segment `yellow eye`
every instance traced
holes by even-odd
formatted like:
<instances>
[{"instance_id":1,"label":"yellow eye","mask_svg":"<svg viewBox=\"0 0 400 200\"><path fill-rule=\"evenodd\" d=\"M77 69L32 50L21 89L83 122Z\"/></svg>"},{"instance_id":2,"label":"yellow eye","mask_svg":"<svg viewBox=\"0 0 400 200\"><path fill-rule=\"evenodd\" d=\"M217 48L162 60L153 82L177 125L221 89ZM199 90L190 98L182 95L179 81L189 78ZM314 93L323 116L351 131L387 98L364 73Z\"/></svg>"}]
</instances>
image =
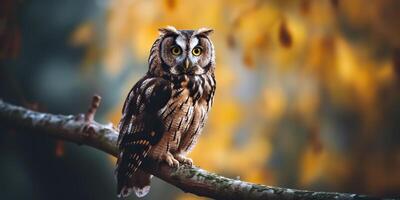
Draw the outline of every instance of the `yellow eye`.
<instances>
[{"instance_id":1,"label":"yellow eye","mask_svg":"<svg viewBox=\"0 0 400 200\"><path fill-rule=\"evenodd\" d=\"M175 46L171 48L171 53L176 56L180 55L182 52L181 48L177 46Z\"/></svg>"},{"instance_id":2,"label":"yellow eye","mask_svg":"<svg viewBox=\"0 0 400 200\"><path fill-rule=\"evenodd\" d=\"M192 53L194 56L198 56L201 55L202 51L203 50L199 47L195 47L192 51Z\"/></svg>"}]
</instances>

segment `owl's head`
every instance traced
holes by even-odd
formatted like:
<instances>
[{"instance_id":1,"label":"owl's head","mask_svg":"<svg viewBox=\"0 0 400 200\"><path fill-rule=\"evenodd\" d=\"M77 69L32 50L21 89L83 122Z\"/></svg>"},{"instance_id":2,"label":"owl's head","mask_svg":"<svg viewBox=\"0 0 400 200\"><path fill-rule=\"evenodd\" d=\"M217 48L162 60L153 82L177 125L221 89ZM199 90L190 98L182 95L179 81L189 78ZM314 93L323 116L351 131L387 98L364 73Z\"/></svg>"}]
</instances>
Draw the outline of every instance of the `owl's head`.
<instances>
[{"instance_id":1,"label":"owl's head","mask_svg":"<svg viewBox=\"0 0 400 200\"><path fill-rule=\"evenodd\" d=\"M212 29L204 28L196 30L178 30L173 27L169 26L166 28L159 29L160 35L158 39L154 43L150 51L149 62L149 72L155 75L161 76L168 75L172 76L191 75L201 75L207 73L213 73L215 65L215 55L214 48L209 36L213 31Z\"/></svg>"}]
</instances>

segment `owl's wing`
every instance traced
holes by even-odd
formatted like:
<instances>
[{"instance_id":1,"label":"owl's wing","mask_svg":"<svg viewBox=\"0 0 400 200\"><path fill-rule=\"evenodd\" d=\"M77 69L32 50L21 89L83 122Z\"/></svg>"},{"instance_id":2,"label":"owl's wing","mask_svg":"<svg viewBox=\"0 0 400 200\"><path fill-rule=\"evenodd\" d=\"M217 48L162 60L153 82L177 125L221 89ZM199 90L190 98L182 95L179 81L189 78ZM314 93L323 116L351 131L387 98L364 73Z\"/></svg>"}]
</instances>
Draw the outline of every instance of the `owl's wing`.
<instances>
[{"instance_id":1,"label":"owl's wing","mask_svg":"<svg viewBox=\"0 0 400 200\"><path fill-rule=\"evenodd\" d=\"M118 192L122 188L125 183L139 167L153 145L157 144L161 138L164 131L162 122L157 115L158 111L166 105L171 96L172 91L170 82L165 79L145 76L132 88L127 97L123 107L123 115L119 125L119 130L118 145L120 152L117 163L116 173L118 181Z\"/></svg>"}]
</instances>

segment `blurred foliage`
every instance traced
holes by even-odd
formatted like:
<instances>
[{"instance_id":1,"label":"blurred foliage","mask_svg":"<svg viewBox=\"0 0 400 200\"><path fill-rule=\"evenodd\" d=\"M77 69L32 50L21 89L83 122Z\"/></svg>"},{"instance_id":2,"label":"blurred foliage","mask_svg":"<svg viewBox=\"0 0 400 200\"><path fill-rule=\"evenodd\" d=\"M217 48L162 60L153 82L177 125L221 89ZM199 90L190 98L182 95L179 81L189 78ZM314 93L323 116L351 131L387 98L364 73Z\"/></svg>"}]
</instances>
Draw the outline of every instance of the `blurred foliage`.
<instances>
[{"instance_id":1,"label":"blurred foliage","mask_svg":"<svg viewBox=\"0 0 400 200\"><path fill-rule=\"evenodd\" d=\"M82 93L85 98L98 91L105 100L104 110L100 113L106 121L118 122L121 115L121 108L126 95L132 86L147 70L147 57L151 46L157 35L157 28L173 25L179 29L196 29L202 27L213 27L215 31L212 37L217 52L217 66L216 70L217 90L215 102L208 122L199 143L190 155L197 166L226 176L263 184L317 190L365 193L379 195L393 195L400 191L400 123L400 98L399 89L400 67L400 2L395 0L376 0L367 2L362 0L321 0L269 1L219 0L185 1L181 0L143 1L124 0L112 1L97 0L96 7L86 6L97 13L74 20L62 41L79 54L74 66L69 66L69 60L58 65L58 79L47 79L56 89L51 89L47 86L36 86L31 98L48 106L50 111L74 112L55 108L64 104L77 105L84 104ZM10 12L0 12L0 50L2 58L15 58L19 51L21 43L13 9L1 7ZM81 91L73 102L59 100L77 89ZM54 148L57 156L65 155L63 143L57 142ZM178 199L199 199L191 194L178 194ZM151 193L164 193L162 186L157 186ZM56 71L48 75L38 75L38 80L54 76ZM5 1L4 5L20 5L11 1ZM74 109L81 112L86 105ZM20 62L11 66L21 66ZM50 73L50 68L42 68ZM70 73L66 78L59 78Z\"/></svg>"}]
</instances>

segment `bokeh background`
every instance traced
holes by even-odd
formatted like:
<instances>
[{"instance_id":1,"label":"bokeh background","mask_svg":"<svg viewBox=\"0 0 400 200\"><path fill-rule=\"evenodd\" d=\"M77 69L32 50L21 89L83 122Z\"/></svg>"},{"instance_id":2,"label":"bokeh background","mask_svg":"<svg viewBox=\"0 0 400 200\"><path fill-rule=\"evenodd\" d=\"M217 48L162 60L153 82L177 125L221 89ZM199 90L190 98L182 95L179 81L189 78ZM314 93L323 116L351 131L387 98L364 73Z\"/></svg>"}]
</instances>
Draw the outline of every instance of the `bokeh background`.
<instances>
[{"instance_id":1,"label":"bokeh background","mask_svg":"<svg viewBox=\"0 0 400 200\"><path fill-rule=\"evenodd\" d=\"M123 102L131 87L147 70L147 57L151 46L158 34L157 28L173 25L179 29L215 28L213 38L217 55L216 79L217 85L216 99L207 124L199 143L191 154L195 164L205 169L225 176L262 184L312 190L350 192L392 197L400 194L400 0L295 0L291 1L271 0L207 0L195 1L173 0L71 0L65 1L43 0L1 0L0 5L0 96L3 100L44 112L67 114L75 114L85 112L93 94L100 94L103 100L96 119L103 123L118 123ZM97 150L32 134L29 130L13 130L0 123L0 199L115 199L115 180L113 174L115 159ZM143 199L201 199L154 178L152 184L153 190Z\"/></svg>"}]
</instances>

